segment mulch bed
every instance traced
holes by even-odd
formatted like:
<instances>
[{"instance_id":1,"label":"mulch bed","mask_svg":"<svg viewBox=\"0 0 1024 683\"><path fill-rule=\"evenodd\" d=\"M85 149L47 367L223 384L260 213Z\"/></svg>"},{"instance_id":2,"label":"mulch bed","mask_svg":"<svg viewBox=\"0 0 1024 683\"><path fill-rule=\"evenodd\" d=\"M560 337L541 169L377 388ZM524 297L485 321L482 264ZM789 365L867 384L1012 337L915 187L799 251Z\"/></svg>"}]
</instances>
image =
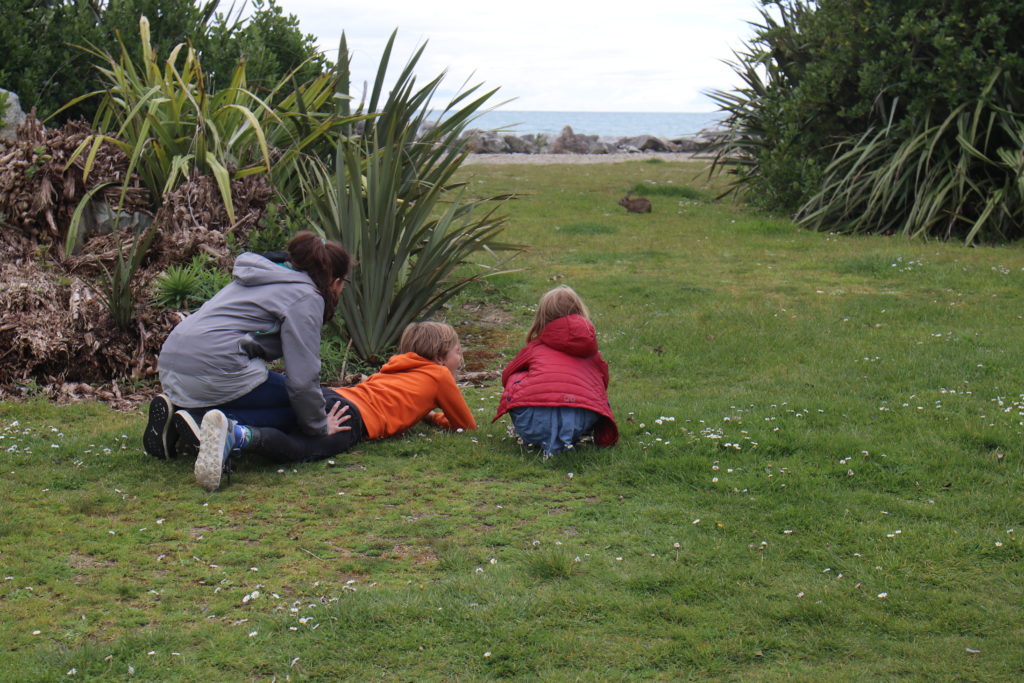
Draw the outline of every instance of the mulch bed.
<instances>
[{"instance_id":1,"label":"mulch bed","mask_svg":"<svg viewBox=\"0 0 1024 683\"><path fill-rule=\"evenodd\" d=\"M64 254L64 242L76 207L91 189L107 181L115 184L95 194L116 206L129 161L116 145L102 144L89 179L83 180L83 156L68 166L75 149L93 132L80 121L49 131L31 116L20 126L17 139L0 150L0 400L41 393L59 401L100 399L122 408L132 408L155 394L156 359L163 341L181 314L148 304L153 282L169 265L187 263L195 254L206 253L221 266L230 267L229 235L243 240L263 216L274 192L266 180L254 175L232 182L236 222L230 222L213 178L195 174L165 197L154 214L150 195L133 176L123 204L125 212L151 213L156 236L131 283L136 295L135 315L128 329L118 329L110 317L105 300L107 273L113 269L121 252L127 254L137 236L131 228L88 237L74 254Z\"/></svg>"}]
</instances>

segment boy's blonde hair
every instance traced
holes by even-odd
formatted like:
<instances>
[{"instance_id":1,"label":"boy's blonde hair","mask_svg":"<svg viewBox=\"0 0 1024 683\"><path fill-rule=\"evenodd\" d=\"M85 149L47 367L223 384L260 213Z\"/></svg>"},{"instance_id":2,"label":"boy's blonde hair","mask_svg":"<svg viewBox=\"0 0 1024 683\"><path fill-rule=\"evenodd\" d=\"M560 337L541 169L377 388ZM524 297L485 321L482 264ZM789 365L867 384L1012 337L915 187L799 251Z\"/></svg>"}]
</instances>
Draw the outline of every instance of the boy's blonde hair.
<instances>
[{"instance_id":1,"label":"boy's blonde hair","mask_svg":"<svg viewBox=\"0 0 1024 683\"><path fill-rule=\"evenodd\" d=\"M430 360L439 362L454 348L459 344L459 338L454 329L448 324L436 322L410 323L403 332L399 346L399 353L415 353Z\"/></svg>"},{"instance_id":2,"label":"boy's blonde hair","mask_svg":"<svg viewBox=\"0 0 1024 683\"><path fill-rule=\"evenodd\" d=\"M556 319L570 315L577 314L589 319L589 314L587 308L578 295L572 288L566 285L562 285L547 292L541 297L533 325L529 331L526 339L527 343L538 337L546 325Z\"/></svg>"}]
</instances>

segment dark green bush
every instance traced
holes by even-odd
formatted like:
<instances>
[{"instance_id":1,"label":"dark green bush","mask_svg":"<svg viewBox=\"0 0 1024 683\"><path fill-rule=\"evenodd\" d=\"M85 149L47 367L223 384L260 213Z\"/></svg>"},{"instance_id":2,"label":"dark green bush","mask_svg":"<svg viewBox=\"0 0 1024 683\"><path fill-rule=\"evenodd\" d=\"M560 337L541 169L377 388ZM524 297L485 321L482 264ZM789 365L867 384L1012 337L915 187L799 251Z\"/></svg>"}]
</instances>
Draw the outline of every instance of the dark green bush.
<instances>
[{"instance_id":1,"label":"dark green bush","mask_svg":"<svg viewBox=\"0 0 1024 683\"><path fill-rule=\"evenodd\" d=\"M329 66L317 49L313 35L302 35L296 17L284 14L275 0L254 0L250 18L240 19L243 4L233 5L225 15L217 12L221 0L111 0L104 2L77 0L10 0L0 5L0 86L18 94L25 112L35 106L39 117L46 118L72 99L105 87L95 67L95 56L75 47L88 45L117 54L119 41L130 43L138 33L139 17L145 15L150 21L156 53L166 55L178 43L189 42L196 50L209 75L208 84L214 89L228 85L216 80L229 78L242 55L246 58L248 87L257 91L273 85L292 69L302 65L297 81L305 82ZM100 102L88 99L61 113L64 120L80 117L91 118Z\"/></svg>"},{"instance_id":2,"label":"dark green bush","mask_svg":"<svg viewBox=\"0 0 1024 683\"><path fill-rule=\"evenodd\" d=\"M718 150L717 168L729 168L760 203L776 209L800 212L815 229L904 233L970 239L1004 239L1019 236L1008 228L1015 215L1017 199L1000 194L1015 163L1004 158L1018 136L1021 96L1019 84L1024 73L1024 4L1016 0L949 0L938 4L929 0L822 0L816 3L799 0L763 1L762 19L732 65L744 84L736 90L712 94L727 114L729 134ZM936 195L948 190L953 173L959 173L966 189L950 200ZM877 171L898 152L902 155L901 168ZM863 183L864 164L874 169L875 184ZM868 207L874 217L864 222L856 216ZM920 205L929 202L942 208L923 212ZM923 192L914 185L927 176L929 180ZM963 164L952 160L969 158L982 163ZM879 196L891 195L895 200L885 204ZM930 166L932 156L942 161Z\"/></svg>"}]
</instances>

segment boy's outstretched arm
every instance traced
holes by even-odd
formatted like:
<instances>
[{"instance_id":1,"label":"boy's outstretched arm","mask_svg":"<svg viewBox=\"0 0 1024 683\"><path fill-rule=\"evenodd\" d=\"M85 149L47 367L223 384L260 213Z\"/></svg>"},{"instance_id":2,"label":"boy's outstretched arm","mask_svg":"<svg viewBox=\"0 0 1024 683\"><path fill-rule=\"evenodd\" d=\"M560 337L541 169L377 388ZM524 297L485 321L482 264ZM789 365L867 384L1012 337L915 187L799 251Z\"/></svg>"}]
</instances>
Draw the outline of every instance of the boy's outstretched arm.
<instances>
[{"instance_id":1,"label":"boy's outstretched arm","mask_svg":"<svg viewBox=\"0 0 1024 683\"><path fill-rule=\"evenodd\" d=\"M452 430L461 429L476 430L476 422L461 392L455 382L453 376L449 379L441 382L438 389L437 402L443 413L430 412L425 418L437 427Z\"/></svg>"}]
</instances>

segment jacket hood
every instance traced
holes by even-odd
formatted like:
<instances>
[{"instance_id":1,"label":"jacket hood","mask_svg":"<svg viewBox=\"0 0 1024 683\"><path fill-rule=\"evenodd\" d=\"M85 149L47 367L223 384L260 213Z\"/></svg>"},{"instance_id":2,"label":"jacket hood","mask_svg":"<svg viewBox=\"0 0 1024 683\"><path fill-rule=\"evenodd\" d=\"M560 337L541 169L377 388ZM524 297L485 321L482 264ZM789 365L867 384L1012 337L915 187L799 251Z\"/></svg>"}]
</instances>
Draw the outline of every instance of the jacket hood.
<instances>
[{"instance_id":1,"label":"jacket hood","mask_svg":"<svg viewBox=\"0 0 1024 683\"><path fill-rule=\"evenodd\" d=\"M546 325L538 338L540 342L554 349L574 356L587 358L598 352L595 329L592 323L586 318L580 315L570 315L554 320Z\"/></svg>"},{"instance_id":2,"label":"jacket hood","mask_svg":"<svg viewBox=\"0 0 1024 683\"><path fill-rule=\"evenodd\" d=\"M438 364L417 354L411 353L398 354L391 357L380 370L381 373L392 373L403 372L420 367L434 365Z\"/></svg>"},{"instance_id":3,"label":"jacket hood","mask_svg":"<svg viewBox=\"0 0 1024 683\"><path fill-rule=\"evenodd\" d=\"M247 252L242 254L236 259L232 273L234 280L244 286L253 286L283 283L303 283L315 287L314 283L307 273L295 270L282 264L270 260L258 254Z\"/></svg>"}]
</instances>

